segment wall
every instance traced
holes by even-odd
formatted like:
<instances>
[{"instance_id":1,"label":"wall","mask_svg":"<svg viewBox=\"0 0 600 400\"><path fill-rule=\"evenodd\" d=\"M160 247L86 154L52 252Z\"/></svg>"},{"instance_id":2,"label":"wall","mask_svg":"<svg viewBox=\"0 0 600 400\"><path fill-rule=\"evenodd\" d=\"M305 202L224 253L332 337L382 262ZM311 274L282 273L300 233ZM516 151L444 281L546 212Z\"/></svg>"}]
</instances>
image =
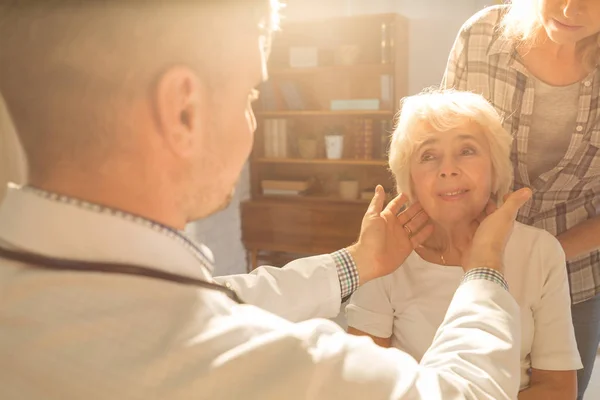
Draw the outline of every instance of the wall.
<instances>
[{"instance_id":1,"label":"wall","mask_svg":"<svg viewBox=\"0 0 600 400\"><path fill-rule=\"evenodd\" d=\"M417 93L425 87L439 84L442 76L449 52L460 27L469 17L482 8L499 2L495 0L329 0L325 1L315 0L291 0L285 14L289 16L288 20L303 20L319 17L344 16L350 15L395 12L409 18L409 94Z\"/></svg>"},{"instance_id":2,"label":"wall","mask_svg":"<svg viewBox=\"0 0 600 400\"><path fill-rule=\"evenodd\" d=\"M186 230L193 238L209 247L212 251L215 258L215 276L226 275L246 272L247 261L245 249L241 241L241 229L240 206L241 201L250 198L249 172L247 164L243 171L231 202L229 206L224 210L200 221L188 225Z\"/></svg>"}]
</instances>

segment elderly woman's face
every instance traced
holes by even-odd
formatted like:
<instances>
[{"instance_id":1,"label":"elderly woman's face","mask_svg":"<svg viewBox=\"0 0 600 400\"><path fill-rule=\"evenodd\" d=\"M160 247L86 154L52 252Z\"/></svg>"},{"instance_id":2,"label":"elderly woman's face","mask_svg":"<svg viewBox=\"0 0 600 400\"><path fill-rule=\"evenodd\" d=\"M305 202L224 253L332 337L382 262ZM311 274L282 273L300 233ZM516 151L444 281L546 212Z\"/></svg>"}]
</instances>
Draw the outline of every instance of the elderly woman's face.
<instances>
[{"instance_id":1,"label":"elderly woman's face","mask_svg":"<svg viewBox=\"0 0 600 400\"><path fill-rule=\"evenodd\" d=\"M454 129L443 132L433 132L414 153L411 160L411 179L416 197L430 217L436 222L445 225L471 221L481 213L489 200L492 186L492 166L488 141L478 124L469 122Z\"/></svg>"},{"instance_id":2,"label":"elderly woman's face","mask_svg":"<svg viewBox=\"0 0 600 400\"><path fill-rule=\"evenodd\" d=\"M538 2L538 15L545 30L551 40L559 44L573 44L585 38L600 32L600 1L596 0L533 0Z\"/></svg>"}]
</instances>

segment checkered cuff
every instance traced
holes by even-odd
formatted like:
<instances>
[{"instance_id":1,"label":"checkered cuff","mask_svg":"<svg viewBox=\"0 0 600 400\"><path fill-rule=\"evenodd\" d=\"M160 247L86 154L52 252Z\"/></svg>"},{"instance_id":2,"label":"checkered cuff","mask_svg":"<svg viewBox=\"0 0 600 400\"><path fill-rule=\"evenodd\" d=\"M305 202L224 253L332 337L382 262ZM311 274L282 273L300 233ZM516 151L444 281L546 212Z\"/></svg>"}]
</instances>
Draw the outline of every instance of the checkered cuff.
<instances>
[{"instance_id":1,"label":"checkered cuff","mask_svg":"<svg viewBox=\"0 0 600 400\"><path fill-rule=\"evenodd\" d=\"M484 267L479 267L481 268L476 268L469 271L463 276L462 283L474 280L482 279L497 283L501 285L504 289L508 291L508 285L504 277L501 273L496 270L490 268Z\"/></svg>"},{"instance_id":2,"label":"checkered cuff","mask_svg":"<svg viewBox=\"0 0 600 400\"><path fill-rule=\"evenodd\" d=\"M353 293L359 287L359 277L355 262L349 253L346 249L342 249L331 254L335 261L337 271L340 284L341 294L343 301Z\"/></svg>"}]
</instances>

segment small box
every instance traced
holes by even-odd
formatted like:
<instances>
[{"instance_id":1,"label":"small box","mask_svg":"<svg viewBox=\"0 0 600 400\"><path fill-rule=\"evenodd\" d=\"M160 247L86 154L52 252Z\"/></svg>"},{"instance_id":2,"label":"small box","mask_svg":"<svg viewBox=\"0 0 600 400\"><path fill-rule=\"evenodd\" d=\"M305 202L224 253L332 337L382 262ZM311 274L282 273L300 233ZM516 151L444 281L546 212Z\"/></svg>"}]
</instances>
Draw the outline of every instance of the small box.
<instances>
[{"instance_id":1,"label":"small box","mask_svg":"<svg viewBox=\"0 0 600 400\"><path fill-rule=\"evenodd\" d=\"M308 189L309 185L309 181L300 181L288 180L290 181L282 180L262 180L261 185L263 190L272 190L295 191L303 191Z\"/></svg>"},{"instance_id":2,"label":"small box","mask_svg":"<svg viewBox=\"0 0 600 400\"><path fill-rule=\"evenodd\" d=\"M291 47L289 50L289 59L290 67L295 68L310 68L318 66L318 49L315 47Z\"/></svg>"}]
</instances>

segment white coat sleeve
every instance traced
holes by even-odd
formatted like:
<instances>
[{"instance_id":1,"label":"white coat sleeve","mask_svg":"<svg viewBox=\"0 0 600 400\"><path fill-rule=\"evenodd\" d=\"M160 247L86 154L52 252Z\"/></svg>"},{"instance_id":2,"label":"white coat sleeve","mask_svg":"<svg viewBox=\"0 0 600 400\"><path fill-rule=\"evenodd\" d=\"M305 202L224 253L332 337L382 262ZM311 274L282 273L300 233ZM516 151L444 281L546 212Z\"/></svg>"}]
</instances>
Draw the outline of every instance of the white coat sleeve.
<instances>
[{"instance_id":1,"label":"white coat sleeve","mask_svg":"<svg viewBox=\"0 0 600 400\"><path fill-rule=\"evenodd\" d=\"M228 282L245 303L251 304L291 321L301 321L311 318L333 318L339 314L341 305L341 294L339 278L334 258L330 255L322 255L293 261L281 268L263 266L256 269L252 273L219 277L215 277L216 281L223 284Z\"/></svg>"},{"instance_id":2,"label":"white coat sleeve","mask_svg":"<svg viewBox=\"0 0 600 400\"><path fill-rule=\"evenodd\" d=\"M431 346L420 363L407 354L395 348L385 349L374 344L370 338L347 335L331 321L314 320L293 324L280 320L254 307L242 306L235 312L236 322L246 321L244 327L238 326L237 332L252 332L249 337L242 339L219 356L210 373L213 382L224 382L216 393L220 393L220 398L240 398L357 399L422 399L431 400L454 399L517 399L520 379L519 351L520 347L520 327L519 308L509 293L498 284L483 280L476 280L465 283L459 287ZM224 384L233 381L236 385Z\"/></svg>"}]
</instances>

